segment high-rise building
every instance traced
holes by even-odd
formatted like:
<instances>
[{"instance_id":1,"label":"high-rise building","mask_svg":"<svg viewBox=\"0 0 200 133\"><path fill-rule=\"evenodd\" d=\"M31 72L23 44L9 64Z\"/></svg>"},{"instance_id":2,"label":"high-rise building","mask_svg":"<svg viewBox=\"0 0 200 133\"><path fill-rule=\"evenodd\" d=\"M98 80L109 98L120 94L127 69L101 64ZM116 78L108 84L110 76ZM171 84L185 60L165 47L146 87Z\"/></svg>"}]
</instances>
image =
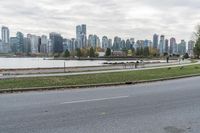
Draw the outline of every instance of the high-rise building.
<instances>
[{"instance_id":1,"label":"high-rise building","mask_svg":"<svg viewBox=\"0 0 200 133\"><path fill-rule=\"evenodd\" d=\"M63 38L60 34L52 32L53 33L50 33L49 37L51 41L53 48L53 52L56 53L62 53L63 51Z\"/></svg>"},{"instance_id":2,"label":"high-rise building","mask_svg":"<svg viewBox=\"0 0 200 133\"><path fill-rule=\"evenodd\" d=\"M79 24L76 28L76 38L78 42L78 46L76 47L81 48L82 48L82 28Z\"/></svg>"},{"instance_id":3,"label":"high-rise building","mask_svg":"<svg viewBox=\"0 0 200 133\"><path fill-rule=\"evenodd\" d=\"M143 40L137 40L135 46L134 47L135 49L140 48L144 48L144 45L145 41Z\"/></svg>"},{"instance_id":4,"label":"high-rise building","mask_svg":"<svg viewBox=\"0 0 200 133\"><path fill-rule=\"evenodd\" d=\"M16 47L16 51L19 53L23 53L24 51L24 36L22 32L17 32L16 36L18 40L17 46Z\"/></svg>"},{"instance_id":5,"label":"high-rise building","mask_svg":"<svg viewBox=\"0 0 200 133\"><path fill-rule=\"evenodd\" d=\"M176 40L173 36L170 40L170 54L173 54L171 55L176 54L177 54L178 50L177 51L178 47L176 41Z\"/></svg>"},{"instance_id":6,"label":"high-rise building","mask_svg":"<svg viewBox=\"0 0 200 133\"><path fill-rule=\"evenodd\" d=\"M89 35L88 40L88 47L91 47L96 48L100 47L100 40L98 36L96 35Z\"/></svg>"},{"instance_id":7,"label":"high-rise building","mask_svg":"<svg viewBox=\"0 0 200 133\"><path fill-rule=\"evenodd\" d=\"M10 32L8 27L3 26L1 29L2 44L3 49L2 47L4 53L7 53L11 51L9 41L10 43Z\"/></svg>"},{"instance_id":8,"label":"high-rise building","mask_svg":"<svg viewBox=\"0 0 200 133\"><path fill-rule=\"evenodd\" d=\"M152 40L148 40L148 47L151 48L153 47L153 43Z\"/></svg>"},{"instance_id":9,"label":"high-rise building","mask_svg":"<svg viewBox=\"0 0 200 133\"><path fill-rule=\"evenodd\" d=\"M78 47L78 41L74 38L72 38L71 41L72 41L73 51L75 51Z\"/></svg>"},{"instance_id":10,"label":"high-rise building","mask_svg":"<svg viewBox=\"0 0 200 133\"><path fill-rule=\"evenodd\" d=\"M43 53L48 53L48 49L47 51L48 47L48 39L46 35L42 35L41 38L40 52Z\"/></svg>"},{"instance_id":11,"label":"high-rise building","mask_svg":"<svg viewBox=\"0 0 200 133\"><path fill-rule=\"evenodd\" d=\"M47 54L48 53L49 54L53 53L53 45L51 39L48 39Z\"/></svg>"},{"instance_id":12,"label":"high-rise building","mask_svg":"<svg viewBox=\"0 0 200 133\"><path fill-rule=\"evenodd\" d=\"M167 39L165 39L164 49L164 53L169 53L169 40Z\"/></svg>"},{"instance_id":13,"label":"high-rise building","mask_svg":"<svg viewBox=\"0 0 200 133\"><path fill-rule=\"evenodd\" d=\"M75 38L70 39L72 40L68 40L68 45L69 51L75 51L76 50L75 43Z\"/></svg>"},{"instance_id":14,"label":"high-rise building","mask_svg":"<svg viewBox=\"0 0 200 133\"><path fill-rule=\"evenodd\" d=\"M109 41L109 48L112 48L112 39L109 39L108 43Z\"/></svg>"},{"instance_id":15,"label":"high-rise building","mask_svg":"<svg viewBox=\"0 0 200 133\"><path fill-rule=\"evenodd\" d=\"M71 40L67 39L63 39L63 51L69 50L69 41Z\"/></svg>"},{"instance_id":16,"label":"high-rise building","mask_svg":"<svg viewBox=\"0 0 200 133\"><path fill-rule=\"evenodd\" d=\"M156 34L154 34L153 37L153 48L156 49L158 48L158 40L159 36Z\"/></svg>"},{"instance_id":17,"label":"high-rise building","mask_svg":"<svg viewBox=\"0 0 200 133\"><path fill-rule=\"evenodd\" d=\"M75 50L75 45L73 43L73 39L64 39L63 42L63 49L64 51L69 50L71 52Z\"/></svg>"},{"instance_id":18,"label":"high-rise building","mask_svg":"<svg viewBox=\"0 0 200 133\"><path fill-rule=\"evenodd\" d=\"M124 39L122 39L121 42L120 46L120 50L126 49L126 43Z\"/></svg>"},{"instance_id":19,"label":"high-rise building","mask_svg":"<svg viewBox=\"0 0 200 133\"><path fill-rule=\"evenodd\" d=\"M131 46L133 49L135 44L135 39L134 38L130 38Z\"/></svg>"},{"instance_id":20,"label":"high-rise building","mask_svg":"<svg viewBox=\"0 0 200 133\"><path fill-rule=\"evenodd\" d=\"M78 25L76 28L76 38L78 42L78 48L86 48L87 46L87 29L85 24L81 24L83 25Z\"/></svg>"},{"instance_id":21,"label":"high-rise building","mask_svg":"<svg viewBox=\"0 0 200 133\"><path fill-rule=\"evenodd\" d=\"M101 46L101 42L99 37L97 36L96 35L97 39L97 48L100 48Z\"/></svg>"},{"instance_id":22,"label":"high-rise building","mask_svg":"<svg viewBox=\"0 0 200 133\"><path fill-rule=\"evenodd\" d=\"M188 52L189 56L194 56L194 52L193 51L195 46L195 42L191 40L188 42Z\"/></svg>"},{"instance_id":23,"label":"high-rise building","mask_svg":"<svg viewBox=\"0 0 200 133\"><path fill-rule=\"evenodd\" d=\"M10 40L11 51L14 53L18 52L17 51L18 39L17 37L11 37Z\"/></svg>"},{"instance_id":24,"label":"high-rise building","mask_svg":"<svg viewBox=\"0 0 200 133\"><path fill-rule=\"evenodd\" d=\"M128 40L127 38L126 43L126 48L127 50L132 49L133 46L129 38Z\"/></svg>"},{"instance_id":25,"label":"high-rise building","mask_svg":"<svg viewBox=\"0 0 200 133\"><path fill-rule=\"evenodd\" d=\"M28 34L27 37L28 38L30 39L31 45L31 53L34 54L38 54L39 52L40 38L39 36Z\"/></svg>"},{"instance_id":26,"label":"high-rise building","mask_svg":"<svg viewBox=\"0 0 200 133\"><path fill-rule=\"evenodd\" d=\"M109 40L107 36L103 36L102 39L102 47L105 51L107 48L110 48L109 44Z\"/></svg>"},{"instance_id":27,"label":"high-rise building","mask_svg":"<svg viewBox=\"0 0 200 133\"><path fill-rule=\"evenodd\" d=\"M181 40L181 42L178 46L178 52L180 55L184 55L186 52L186 42L183 40Z\"/></svg>"},{"instance_id":28,"label":"high-rise building","mask_svg":"<svg viewBox=\"0 0 200 133\"><path fill-rule=\"evenodd\" d=\"M90 34L88 37L88 47L92 47L95 42L94 43L94 39L93 35Z\"/></svg>"},{"instance_id":29,"label":"high-rise building","mask_svg":"<svg viewBox=\"0 0 200 133\"><path fill-rule=\"evenodd\" d=\"M76 25L76 39L79 39L82 33L82 28L79 24L77 27Z\"/></svg>"},{"instance_id":30,"label":"high-rise building","mask_svg":"<svg viewBox=\"0 0 200 133\"><path fill-rule=\"evenodd\" d=\"M9 44L10 34L9 28L4 26L3 26L1 30L2 42L6 44Z\"/></svg>"},{"instance_id":31,"label":"high-rise building","mask_svg":"<svg viewBox=\"0 0 200 133\"><path fill-rule=\"evenodd\" d=\"M30 38L24 37L24 54L25 52L28 56L31 52L31 42Z\"/></svg>"},{"instance_id":32,"label":"high-rise building","mask_svg":"<svg viewBox=\"0 0 200 133\"><path fill-rule=\"evenodd\" d=\"M144 47L151 47L151 45L152 41L150 40L146 40L148 39L144 40Z\"/></svg>"},{"instance_id":33,"label":"high-rise building","mask_svg":"<svg viewBox=\"0 0 200 133\"><path fill-rule=\"evenodd\" d=\"M114 51L118 51L121 50L121 38L116 36L117 37L114 37L113 49Z\"/></svg>"},{"instance_id":34,"label":"high-rise building","mask_svg":"<svg viewBox=\"0 0 200 133\"><path fill-rule=\"evenodd\" d=\"M82 33L82 34L87 35L87 32L86 25L84 24L81 25Z\"/></svg>"},{"instance_id":35,"label":"high-rise building","mask_svg":"<svg viewBox=\"0 0 200 133\"><path fill-rule=\"evenodd\" d=\"M159 52L162 56L164 53L165 40L165 36L163 35L161 35L160 38L159 51Z\"/></svg>"},{"instance_id":36,"label":"high-rise building","mask_svg":"<svg viewBox=\"0 0 200 133\"><path fill-rule=\"evenodd\" d=\"M15 53L24 53L25 52L24 49L24 37L23 33L19 32L17 32L16 35L16 37L11 37L10 40L11 51Z\"/></svg>"}]
</instances>

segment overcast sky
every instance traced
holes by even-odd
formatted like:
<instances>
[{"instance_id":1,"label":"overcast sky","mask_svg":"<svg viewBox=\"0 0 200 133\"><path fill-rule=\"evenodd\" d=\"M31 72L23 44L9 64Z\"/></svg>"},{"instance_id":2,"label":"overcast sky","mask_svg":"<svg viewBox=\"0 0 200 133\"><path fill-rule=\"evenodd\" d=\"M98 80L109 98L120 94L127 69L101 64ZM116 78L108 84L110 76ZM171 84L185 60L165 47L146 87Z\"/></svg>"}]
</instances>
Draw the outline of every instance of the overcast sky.
<instances>
[{"instance_id":1,"label":"overcast sky","mask_svg":"<svg viewBox=\"0 0 200 133\"><path fill-rule=\"evenodd\" d=\"M18 30L26 34L31 33L39 35L44 34L48 35L49 32L60 32L64 37L69 38L75 37L75 26L79 24L87 24L87 28L88 34L96 34L101 37L105 35L111 38L115 36L119 36L123 38L128 38L133 37L136 39L151 39L154 33L166 35L168 38L172 36L176 37L178 41L181 39L190 40L196 25L200 23L200 0L0 0L0 26L4 25L10 27L12 37Z\"/></svg>"}]
</instances>

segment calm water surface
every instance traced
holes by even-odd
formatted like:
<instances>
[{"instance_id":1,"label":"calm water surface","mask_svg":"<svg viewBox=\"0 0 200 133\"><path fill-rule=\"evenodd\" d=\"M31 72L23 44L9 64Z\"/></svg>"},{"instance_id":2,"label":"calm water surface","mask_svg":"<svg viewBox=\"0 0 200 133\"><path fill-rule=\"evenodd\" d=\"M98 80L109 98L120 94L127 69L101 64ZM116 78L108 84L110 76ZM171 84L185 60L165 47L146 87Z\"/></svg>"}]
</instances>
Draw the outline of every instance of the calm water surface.
<instances>
[{"instance_id":1,"label":"calm water surface","mask_svg":"<svg viewBox=\"0 0 200 133\"><path fill-rule=\"evenodd\" d=\"M64 63L66 66L67 67L76 67L93 66L100 66L104 65L103 63L107 61L103 60L97 60L93 61L87 60L80 61L76 60L65 60L67 61L61 60L49 60L41 58L0 58L0 69L4 68L5 69L25 68L49 68L60 67L64 67ZM111 63L118 62L135 62L133 61L108 61L108 62L113 62Z\"/></svg>"}]
</instances>

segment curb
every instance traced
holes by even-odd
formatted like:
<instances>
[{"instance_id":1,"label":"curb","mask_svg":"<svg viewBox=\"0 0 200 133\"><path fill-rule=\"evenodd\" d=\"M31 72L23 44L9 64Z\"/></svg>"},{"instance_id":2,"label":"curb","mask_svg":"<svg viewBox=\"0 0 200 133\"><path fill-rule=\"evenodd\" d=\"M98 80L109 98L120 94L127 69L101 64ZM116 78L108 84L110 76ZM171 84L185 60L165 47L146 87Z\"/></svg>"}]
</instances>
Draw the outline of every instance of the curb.
<instances>
[{"instance_id":1,"label":"curb","mask_svg":"<svg viewBox=\"0 0 200 133\"><path fill-rule=\"evenodd\" d=\"M76 89L84 88L101 87L117 86L126 85L133 85L145 83L149 83L163 81L179 79L194 77L200 76L200 74L195 74L191 75L187 75L172 77L166 78L162 78L150 80L131 81L124 82L112 83L98 84L82 85L77 85L61 86L45 87L41 87L25 88L9 89L2 89L0 90L0 94L9 93L23 92L38 91L42 91L59 90Z\"/></svg>"}]
</instances>

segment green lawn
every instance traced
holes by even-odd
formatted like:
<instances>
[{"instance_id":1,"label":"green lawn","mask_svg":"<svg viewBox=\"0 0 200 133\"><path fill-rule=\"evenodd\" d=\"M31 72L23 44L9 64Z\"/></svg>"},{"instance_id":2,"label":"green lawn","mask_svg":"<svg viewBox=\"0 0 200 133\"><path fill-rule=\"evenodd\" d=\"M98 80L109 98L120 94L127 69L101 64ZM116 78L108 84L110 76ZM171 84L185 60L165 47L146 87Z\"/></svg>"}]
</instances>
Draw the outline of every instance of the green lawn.
<instances>
[{"instance_id":1,"label":"green lawn","mask_svg":"<svg viewBox=\"0 0 200 133\"><path fill-rule=\"evenodd\" d=\"M173 77L185 75L196 74L200 74L200 65L192 65L190 66L186 66L182 69L179 67L168 69L170 68L165 68L149 70L134 71L128 72L108 73L99 74L81 75L73 76L53 77L49 77L29 78L22 78L14 79L0 80L0 89L12 89L21 88L42 87L50 87L57 86L78 85L94 84L109 83L126 82L131 81L150 80L154 79L163 78Z\"/></svg>"}]
</instances>

